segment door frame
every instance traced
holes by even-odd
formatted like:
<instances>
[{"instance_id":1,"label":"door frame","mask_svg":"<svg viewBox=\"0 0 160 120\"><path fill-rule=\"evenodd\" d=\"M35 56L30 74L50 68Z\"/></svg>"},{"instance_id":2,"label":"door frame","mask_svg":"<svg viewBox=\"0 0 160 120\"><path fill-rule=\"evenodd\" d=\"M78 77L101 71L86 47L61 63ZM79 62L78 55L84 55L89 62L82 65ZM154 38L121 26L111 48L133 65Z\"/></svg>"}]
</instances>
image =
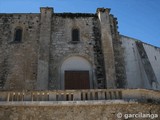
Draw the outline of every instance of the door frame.
<instances>
[{"instance_id":1,"label":"door frame","mask_svg":"<svg viewBox=\"0 0 160 120\"><path fill-rule=\"evenodd\" d=\"M79 71L83 70L85 71L89 71L89 77L90 85L90 89L96 88L97 84L95 73L94 69L93 69L92 65L89 61L82 57L78 56L73 56L69 57L61 62L61 63L59 71L59 81L57 81L59 84L59 88L62 90L66 89L65 88L64 79L65 81L64 77L66 69L67 70L75 71ZM74 59L76 61L77 59L81 59L78 61L80 61L84 62L85 66L83 65L85 67L76 67L74 66L70 67L70 66L70 62L69 64L67 63L71 60ZM68 66L69 66L69 67L65 67ZM78 63L79 65L79 62Z\"/></svg>"}]
</instances>

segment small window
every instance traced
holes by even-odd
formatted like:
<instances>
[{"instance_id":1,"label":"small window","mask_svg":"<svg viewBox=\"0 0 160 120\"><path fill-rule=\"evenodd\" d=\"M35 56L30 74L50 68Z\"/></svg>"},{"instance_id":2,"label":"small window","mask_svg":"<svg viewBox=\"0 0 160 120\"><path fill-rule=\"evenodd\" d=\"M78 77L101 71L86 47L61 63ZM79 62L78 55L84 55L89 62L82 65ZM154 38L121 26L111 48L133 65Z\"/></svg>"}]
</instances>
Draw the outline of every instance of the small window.
<instances>
[{"instance_id":1,"label":"small window","mask_svg":"<svg viewBox=\"0 0 160 120\"><path fill-rule=\"evenodd\" d=\"M155 59L157 62L157 57L155 55Z\"/></svg>"},{"instance_id":2,"label":"small window","mask_svg":"<svg viewBox=\"0 0 160 120\"><path fill-rule=\"evenodd\" d=\"M79 30L77 29L73 29L72 32L72 40L73 42L77 42L80 41L79 38Z\"/></svg>"},{"instance_id":3,"label":"small window","mask_svg":"<svg viewBox=\"0 0 160 120\"><path fill-rule=\"evenodd\" d=\"M21 42L22 40L22 29L20 28L16 28L15 31L14 42Z\"/></svg>"}]
</instances>

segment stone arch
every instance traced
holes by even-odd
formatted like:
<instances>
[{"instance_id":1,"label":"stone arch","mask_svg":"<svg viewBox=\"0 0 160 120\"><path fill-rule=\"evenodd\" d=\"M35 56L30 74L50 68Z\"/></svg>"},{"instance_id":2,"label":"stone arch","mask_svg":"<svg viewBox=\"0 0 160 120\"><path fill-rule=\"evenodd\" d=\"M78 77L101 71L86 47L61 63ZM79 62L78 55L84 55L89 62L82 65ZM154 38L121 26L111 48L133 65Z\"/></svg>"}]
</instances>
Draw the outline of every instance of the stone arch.
<instances>
[{"instance_id":1,"label":"stone arch","mask_svg":"<svg viewBox=\"0 0 160 120\"><path fill-rule=\"evenodd\" d=\"M60 74L60 78L61 84L60 82L61 89L65 89L65 71L88 71L89 73L89 82L90 88L93 88L93 70L92 65L88 60L83 57L79 56L73 56L69 57L63 61L62 65L61 63Z\"/></svg>"}]
</instances>

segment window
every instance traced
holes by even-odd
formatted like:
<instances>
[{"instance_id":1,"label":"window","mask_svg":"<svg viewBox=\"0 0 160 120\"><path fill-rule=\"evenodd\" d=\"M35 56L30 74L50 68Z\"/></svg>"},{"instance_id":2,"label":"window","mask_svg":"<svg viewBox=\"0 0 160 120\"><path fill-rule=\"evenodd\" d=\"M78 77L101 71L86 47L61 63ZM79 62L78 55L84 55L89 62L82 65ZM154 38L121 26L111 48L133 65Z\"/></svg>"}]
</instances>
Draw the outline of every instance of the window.
<instances>
[{"instance_id":1,"label":"window","mask_svg":"<svg viewBox=\"0 0 160 120\"><path fill-rule=\"evenodd\" d=\"M73 42L77 42L80 41L79 38L79 30L77 29L73 29L72 32L72 40Z\"/></svg>"},{"instance_id":2,"label":"window","mask_svg":"<svg viewBox=\"0 0 160 120\"><path fill-rule=\"evenodd\" d=\"M15 31L14 42L21 42L22 40L22 29L20 28L16 28Z\"/></svg>"}]
</instances>

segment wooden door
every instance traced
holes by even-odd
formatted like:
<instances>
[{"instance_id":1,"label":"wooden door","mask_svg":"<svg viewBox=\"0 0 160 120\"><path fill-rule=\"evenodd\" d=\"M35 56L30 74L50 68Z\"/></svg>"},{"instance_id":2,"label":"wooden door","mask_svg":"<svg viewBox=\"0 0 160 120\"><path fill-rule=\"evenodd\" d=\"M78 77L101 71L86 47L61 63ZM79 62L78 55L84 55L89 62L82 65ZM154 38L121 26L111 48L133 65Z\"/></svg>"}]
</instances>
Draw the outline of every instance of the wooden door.
<instances>
[{"instance_id":1,"label":"wooden door","mask_svg":"<svg viewBox=\"0 0 160 120\"><path fill-rule=\"evenodd\" d=\"M65 89L89 89L90 88L89 75L89 71L65 71Z\"/></svg>"}]
</instances>

